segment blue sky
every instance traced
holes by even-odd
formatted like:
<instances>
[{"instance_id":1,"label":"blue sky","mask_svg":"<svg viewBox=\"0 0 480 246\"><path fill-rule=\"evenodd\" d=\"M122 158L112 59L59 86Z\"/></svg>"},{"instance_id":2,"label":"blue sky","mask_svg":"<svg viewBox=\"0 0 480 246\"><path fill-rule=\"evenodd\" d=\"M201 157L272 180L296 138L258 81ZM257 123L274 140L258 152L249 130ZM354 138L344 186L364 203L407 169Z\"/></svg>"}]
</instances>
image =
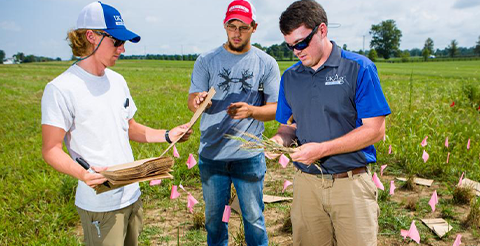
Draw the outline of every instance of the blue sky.
<instances>
[{"instance_id":1,"label":"blue sky","mask_svg":"<svg viewBox=\"0 0 480 246\"><path fill-rule=\"evenodd\" d=\"M324 6L330 23L338 23L342 25L338 28L330 28L328 36L340 45L347 44L348 49L360 50L363 46L363 36L365 36L365 48L368 49L370 38L368 32L373 24L377 24L384 20L393 19L402 33L401 49L422 48L425 40L430 37L434 40L435 48L445 48L453 38L458 41L459 46L468 47L474 46L480 35L480 0L329 0L330 1L317 1ZM203 53L220 45L227 40L222 22L229 0L137 0L133 1L119 0L105 0L104 3L114 6L120 11L127 27L141 36L142 40L137 44L126 43L126 55L137 54L174 54ZM83 7L91 2L91 0L0 0L0 49L5 51L7 58L18 52L40 56L70 58L71 53L65 38L68 30L74 28L78 14ZM258 31L252 36L252 41L267 46L284 41L278 27L278 19L281 13L293 1L281 0L252 0L257 12Z\"/></svg>"}]
</instances>

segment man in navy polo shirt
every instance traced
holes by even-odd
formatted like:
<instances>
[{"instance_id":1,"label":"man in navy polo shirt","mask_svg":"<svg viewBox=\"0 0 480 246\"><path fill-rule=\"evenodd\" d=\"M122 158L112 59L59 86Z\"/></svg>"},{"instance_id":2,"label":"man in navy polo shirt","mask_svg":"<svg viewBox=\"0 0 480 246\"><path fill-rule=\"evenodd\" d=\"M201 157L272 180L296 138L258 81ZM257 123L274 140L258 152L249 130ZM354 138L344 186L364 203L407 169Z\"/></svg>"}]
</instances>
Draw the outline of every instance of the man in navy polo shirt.
<instances>
[{"instance_id":1,"label":"man in navy polo shirt","mask_svg":"<svg viewBox=\"0 0 480 246\"><path fill-rule=\"evenodd\" d=\"M376 245L379 209L377 202L377 190L366 168L368 164L376 161L376 153L373 144L383 138L385 130L385 116L391 112L383 94L375 65L365 57L343 50L327 38L328 22L326 14L321 5L312 0L303 0L292 3L280 16L280 27L287 45L301 61L284 72L281 81L276 118L282 124L272 140L289 147L294 140L300 145L291 157L298 169L294 179L294 199L291 212L294 245ZM287 125L288 119L293 119L294 124Z\"/></svg>"}]
</instances>

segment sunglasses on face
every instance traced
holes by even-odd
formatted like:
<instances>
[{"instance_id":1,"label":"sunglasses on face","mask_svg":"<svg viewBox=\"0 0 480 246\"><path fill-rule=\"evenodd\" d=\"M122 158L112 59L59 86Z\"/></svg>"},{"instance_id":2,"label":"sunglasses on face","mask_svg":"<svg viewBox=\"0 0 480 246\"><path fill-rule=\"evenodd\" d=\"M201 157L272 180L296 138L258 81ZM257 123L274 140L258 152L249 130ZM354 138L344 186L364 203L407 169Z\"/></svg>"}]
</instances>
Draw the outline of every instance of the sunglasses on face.
<instances>
[{"instance_id":1,"label":"sunglasses on face","mask_svg":"<svg viewBox=\"0 0 480 246\"><path fill-rule=\"evenodd\" d=\"M228 31L233 32L237 31L237 29L238 29L240 33L247 33L250 29L252 27L248 26L240 26L238 27L232 24L227 24L226 26Z\"/></svg>"},{"instance_id":2,"label":"sunglasses on face","mask_svg":"<svg viewBox=\"0 0 480 246\"><path fill-rule=\"evenodd\" d=\"M308 47L311 40L313 36L317 31L319 26L316 26L308 36L300 42L294 45L289 45L287 42L286 45L289 49L293 51L294 49L297 50L303 50L307 48Z\"/></svg>"},{"instance_id":3,"label":"sunglasses on face","mask_svg":"<svg viewBox=\"0 0 480 246\"><path fill-rule=\"evenodd\" d=\"M114 47L118 47L124 44L127 41L122 40L119 40L108 34L104 32L94 31L95 33L104 37L107 37L111 38L114 42Z\"/></svg>"}]
</instances>

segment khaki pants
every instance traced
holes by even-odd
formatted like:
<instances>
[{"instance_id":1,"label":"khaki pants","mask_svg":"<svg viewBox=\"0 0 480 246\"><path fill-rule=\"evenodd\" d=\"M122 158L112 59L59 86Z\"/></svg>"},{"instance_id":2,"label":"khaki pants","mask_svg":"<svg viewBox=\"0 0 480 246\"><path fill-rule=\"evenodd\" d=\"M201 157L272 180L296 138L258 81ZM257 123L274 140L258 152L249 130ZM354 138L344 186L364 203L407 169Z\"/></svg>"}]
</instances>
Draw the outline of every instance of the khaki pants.
<instances>
[{"instance_id":1,"label":"khaki pants","mask_svg":"<svg viewBox=\"0 0 480 246\"><path fill-rule=\"evenodd\" d=\"M86 246L138 246L138 239L143 227L143 211L141 197L136 202L122 209L106 212L90 212L77 207L77 210L80 216L84 233L84 238Z\"/></svg>"},{"instance_id":2,"label":"khaki pants","mask_svg":"<svg viewBox=\"0 0 480 246\"><path fill-rule=\"evenodd\" d=\"M343 246L377 246L377 240L378 222L379 208L377 202L377 189L372 180L371 175L365 173L354 175L350 173L349 177L338 179L330 179L324 178L322 182L321 176L313 175L297 171L294 178L294 198L291 213L294 246L311 246L315 245L328 246L334 245Z\"/></svg>"}]
</instances>

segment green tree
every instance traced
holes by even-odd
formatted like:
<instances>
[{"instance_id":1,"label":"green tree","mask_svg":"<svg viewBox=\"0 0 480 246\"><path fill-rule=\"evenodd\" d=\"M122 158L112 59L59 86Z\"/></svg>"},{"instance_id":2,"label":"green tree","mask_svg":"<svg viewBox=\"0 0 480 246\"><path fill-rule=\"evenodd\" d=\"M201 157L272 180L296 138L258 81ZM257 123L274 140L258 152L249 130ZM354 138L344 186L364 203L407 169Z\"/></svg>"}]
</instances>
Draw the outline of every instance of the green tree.
<instances>
[{"instance_id":1,"label":"green tree","mask_svg":"<svg viewBox=\"0 0 480 246\"><path fill-rule=\"evenodd\" d=\"M427 49L429 52L429 54L434 54L434 42L430 37L425 41L424 48L422 49Z\"/></svg>"},{"instance_id":2,"label":"green tree","mask_svg":"<svg viewBox=\"0 0 480 246\"><path fill-rule=\"evenodd\" d=\"M372 39L370 43L370 47L375 49L379 56L381 56L386 59L388 59L399 49L402 33L396 26L395 20L386 20L377 25L372 25L371 30L368 32L372 35Z\"/></svg>"},{"instance_id":3,"label":"green tree","mask_svg":"<svg viewBox=\"0 0 480 246\"><path fill-rule=\"evenodd\" d=\"M401 57L401 61L404 62L408 62L410 57L410 52L407 50L406 50L402 52L400 56Z\"/></svg>"},{"instance_id":4,"label":"green tree","mask_svg":"<svg viewBox=\"0 0 480 246\"><path fill-rule=\"evenodd\" d=\"M452 40L450 44L447 48L449 56L453 58L454 57L457 55L458 51L458 43L455 39L453 40Z\"/></svg>"},{"instance_id":5,"label":"green tree","mask_svg":"<svg viewBox=\"0 0 480 246\"><path fill-rule=\"evenodd\" d=\"M480 56L480 37L479 35L478 40L476 43L475 50L474 48L474 53Z\"/></svg>"},{"instance_id":6,"label":"green tree","mask_svg":"<svg viewBox=\"0 0 480 246\"><path fill-rule=\"evenodd\" d=\"M5 52L2 50L0 50L0 64L3 64L3 61L5 57Z\"/></svg>"},{"instance_id":7,"label":"green tree","mask_svg":"<svg viewBox=\"0 0 480 246\"><path fill-rule=\"evenodd\" d=\"M252 46L254 46L260 49L261 50L266 51L267 49L267 47L263 47L261 44L257 43L253 43Z\"/></svg>"},{"instance_id":8,"label":"green tree","mask_svg":"<svg viewBox=\"0 0 480 246\"><path fill-rule=\"evenodd\" d=\"M342 49L346 51L348 51L347 46L347 44L343 44L343 45Z\"/></svg>"},{"instance_id":9,"label":"green tree","mask_svg":"<svg viewBox=\"0 0 480 246\"><path fill-rule=\"evenodd\" d=\"M424 49L422 51L422 55L425 61L429 58L430 54L430 51L424 47Z\"/></svg>"},{"instance_id":10,"label":"green tree","mask_svg":"<svg viewBox=\"0 0 480 246\"><path fill-rule=\"evenodd\" d=\"M24 53L20 52L19 52L13 56L17 61L22 62L24 61L25 57Z\"/></svg>"},{"instance_id":11,"label":"green tree","mask_svg":"<svg viewBox=\"0 0 480 246\"><path fill-rule=\"evenodd\" d=\"M377 53L375 49L371 49L368 53L368 57L371 61L375 62L378 57Z\"/></svg>"}]
</instances>

